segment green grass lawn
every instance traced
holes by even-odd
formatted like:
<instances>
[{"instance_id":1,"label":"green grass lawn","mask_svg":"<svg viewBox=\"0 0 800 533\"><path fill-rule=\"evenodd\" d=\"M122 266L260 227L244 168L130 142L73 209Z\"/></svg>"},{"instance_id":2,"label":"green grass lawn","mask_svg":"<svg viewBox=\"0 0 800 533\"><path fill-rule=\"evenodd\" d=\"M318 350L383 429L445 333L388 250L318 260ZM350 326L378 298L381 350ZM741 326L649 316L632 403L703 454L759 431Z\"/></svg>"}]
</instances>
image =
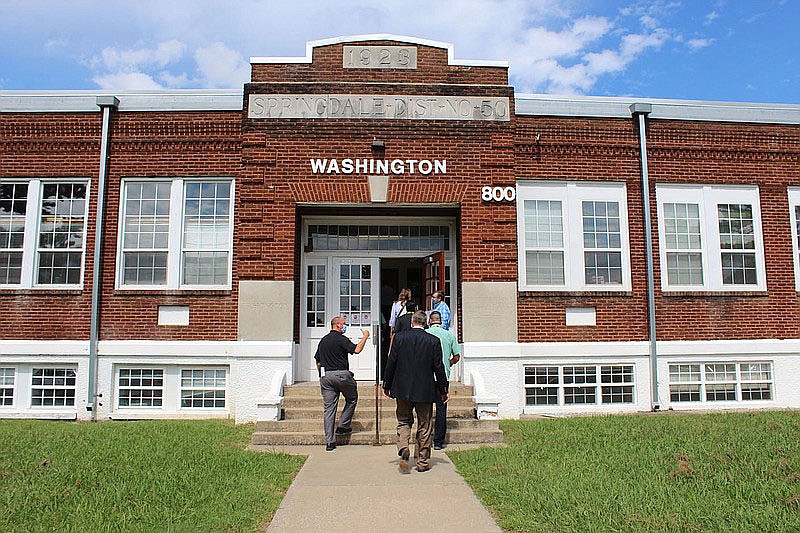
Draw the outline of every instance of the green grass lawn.
<instances>
[{"instance_id":1,"label":"green grass lawn","mask_svg":"<svg viewBox=\"0 0 800 533\"><path fill-rule=\"evenodd\" d=\"M227 421L155 421L80 423L0 420L0 531L252 531L271 518L304 458L282 454L265 454L246 451L253 426L236 426Z\"/></svg>"},{"instance_id":2,"label":"green grass lawn","mask_svg":"<svg viewBox=\"0 0 800 533\"><path fill-rule=\"evenodd\" d=\"M448 454L484 504L494 512L500 526L511 531L800 531L800 411L765 411L759 412L675 415L670 414L590 417L502 422L508 448L484 448Z\"/></svg>"}]
</instances>

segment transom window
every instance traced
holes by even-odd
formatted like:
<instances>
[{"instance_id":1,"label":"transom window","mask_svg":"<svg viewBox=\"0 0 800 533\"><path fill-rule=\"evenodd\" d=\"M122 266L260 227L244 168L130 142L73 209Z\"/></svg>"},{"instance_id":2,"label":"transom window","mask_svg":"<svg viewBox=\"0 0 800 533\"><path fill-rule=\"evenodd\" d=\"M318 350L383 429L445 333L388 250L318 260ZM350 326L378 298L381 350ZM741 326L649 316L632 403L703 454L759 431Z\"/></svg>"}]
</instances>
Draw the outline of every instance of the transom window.
<instances>
[{"instance_id":1,"label":"transom window","mask_svg":"<svg viewBox=\"0 0 800 533\"><path fill-rule=\"evenodd\" d=\"M658 210L662 282L662 290L703 290L718 291L741 290L766 290L766 282L758 191L757 187L657 185L656 189Z\"/></svg>"},{"instance_id":2,"label":"transom window","mask_svg":"<svg viewBox=\"0 0 800 533\"><path fill-rule=\"evenodd\" d=\"M670 402L700 402L773 400L773 375L771 362L719 363L669 364Z\"/></svg>"},{"instance_id":3,"label":"transom window","mask_svg":"<svg viewBox=\"0 0 800 533\"><path fill-rule=\"evenodd\" d=\"M161 407L163 400L164 378L164 370L159 368L120 368L118 379L118 407Z\"/></svg>"},{"instance_id":4,"label":"transom window","mask_svg":"<svg viewBox=\"0 0 800 533\"><path fill-rule=\"evenodd\" d=\"M520 181L517 185L518 233L522 240L519 247L519 290L630 290L630 268L625 185L620 183L564 182L532 182Z\"/></svg>"},{"instance_id":5,"label":"transom window","mask_svg":"<svg viewBox=\"0 0 800 533\"><path fill-rule=\"evenodd\" d=\"M395 251L399 250L418 251L438 251L450 249L450 228L446 225L308 225L307 251L348 250L380 250Z\"/></svg>"},{"instance_id":6,"label":"transom window","mask_svg":"<svg viewBox=\"0 0 800 533\"><path fill-rule=\"evenodd\" d=\"M15 368L10 367L8 368L0 368L0 407L7 407L13 405L15 382Z\"/></svg>"},{"instance_id":7,"label":"transom window","mask_svg":"<svg viewBox=\"0 0 800 533\"><path fill-rule=\"evenodd\" d=\"M222 369L181 369L181 408L226 408L226 371Z\"/></svg>"},{"instance_id":8,"label":"transom window","mask_svg":"<svg viewBox=\"0 0 800 533\"><path fill-rule=\"evenodd\" d=\"M635 387L633 369L633 365L590 365L570 366L525 366L525 383L526 405L531 406L548 405L552 406L581 405L630 404L634 402Z\"/></svg>"},{"instance_id":9,"label":"transom window","mask_svg":"<svg viewBox=\"0 0 800 533\"><path fill-rule=\"evenodd\" d=\"M121 265L118 279L122 288L229 288L231 283L233 183L228 180L201 180L175 179L170 181L139 180L126 180L123 186L123 223L120 249Z\"/></svg>"},{"instance_id":10,"label":"transom window","mask_svg":"<svg viewBox=\"0 0 800 533\"><path fill-rule=\"evenodd\" d=\"M41 406L62 407L75 406L76 372L74 368L63 368L49 367L47 368L33 368L31 386L31 405L36 407Z\"/></svg>"},{"instance_id":11,"label":"transom window","mask_svg":"<svg viewBox=\"0 0 800 533\"><path fill-rule=\"evenodd\" d=\"M0 183L0 286L15 288L62 286L77 287L81 285L85 251L88 187L87 182L32 180Z\"/></svg>"}]
</instances>

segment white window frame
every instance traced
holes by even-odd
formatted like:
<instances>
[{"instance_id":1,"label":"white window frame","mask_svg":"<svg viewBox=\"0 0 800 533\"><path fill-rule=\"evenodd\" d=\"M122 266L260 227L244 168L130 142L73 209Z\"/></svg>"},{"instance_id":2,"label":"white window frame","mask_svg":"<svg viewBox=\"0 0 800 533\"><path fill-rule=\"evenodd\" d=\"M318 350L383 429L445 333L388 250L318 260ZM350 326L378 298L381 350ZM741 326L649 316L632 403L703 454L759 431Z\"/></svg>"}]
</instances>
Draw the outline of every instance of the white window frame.
<instances>
[{"instance_id":1,"label":"white window frame","mask_svg":"<svg viewBox=\"0 0 800 533\"><path fill-rule=\"evenodd\" d=\"M531 410L555 408L579 409L588 406L631 406L637 404L636 366L632 363L586 363L564 364L527 364L523 366L523 405L526 410ZM529 385L525 383L526 372L527 368L557 368L558 383L536 384ZM536 387L553 388L557 389L557 404L527 404L527 389ZM595 403L565 403L566 388L595 388ZM631 386L631 402L603 402L603 387L623 387ZM581 383L579 379L571 383L565 383L565 368L594 368L595 383ZM604 367L624 367L630 369L630 373L617 374L611 373L612 381L604 383L602 371ZM613 381L613 376L630 375L631 381ZM579 372L574 376L582 376Z\"/></svg>"},{"instance_id":2,"label":"white window frame","mask_svg":"<svg viewBox=\"0 0 800 533\"><path fill-rule=\"evenodd\" d=\"M0 369L0 390L11 389L11 404L6 404L4 403L6 396L0 396L0 409L11 409L15 407L16 403L16 396L18 388L17 385L17 379L18 373L16 367L10 366L2 366Z\"/></svg>"},{"instance_id":3,"label":"white window frame","mask_svg":"<svg viewBox=\"0 0 800 533\"><path fill-rule=\"evenodd\" d=\"M200 410L205 411L224 411L229 409L229 390L228 390L230 379L228 368L224 367L210 366L195 366L191 367L180 367L177 374L178 384L178 410L196 411ZM224 406L220 407L190 406L183 406L183 395L184 391L201 391L205 392L222 390L224 394ZM194 372L223 372L225 383L223 387L216 387L218 386L196 388L192 386L188 387L184 387L183 382L183 374L185 371ZM193 377L187 379L197 379ZM205 375L202 379L206 380ZM215 380L218 378L211 378Z\"/></svg>"},{"instance_id":4,"label":"white window frame","mask_svg":"<svg viewBox=\"0 0 800 533\"><path fill-rule=\"evenodd\" d=\"M50 409L65 410L74 410L77 406L78 399L77 396L77 390L78 370L76 365L32 365L30 369L30 382L29 397L31 409L42 410ZM72 405L56 405L34 405L34 391L39 389L46 390L67 390L72 389L74 393ZM74 371L75 384L71 386L51 384L34 385L35 371L40 369L45 371L50 370L56 371L59 370ZM54 380L58 377L54 375ZM65 375L65 379L69 377Z\"/></svg>"},{"instance_id":5,"label":"white window frame","mask_svg":"<svg viewBox=\"0 0 800 533\"><path fill-rule=\"evenodd\" d=\"M232 284L235 190L235 179L228 177L185 177L163 178L130 177L123 179L121 184L117 246L117 258L116 289L121 290L139 291L200 290L231 290ZM228 248L227 281L223 284L205 285L189 284L183 283L184 253L183 241L185 196L186 184L192 182L215 183L230 183ZM124 283L124 271L123 250L125 225L127 184L133 182L171 182L167 266L167 279L164 285L133 285Z\"/></svg>"},{"instance_id":6,"label":"white window frame","mask_svg":"<svg viewBox=\"0 0 800 533\"><path fill-rule=\"evenodd\" d=\"M85 259L87 246L89 205L91 200L91 180L84 178L40 178L28 179L2 178L0 183L28 183L28 190L26 204L26 214L22 255L21 278L19 284L0 284L0 289L82 289L85 275ZM40 251L39 244L39 233L41 222L41 214L42 190L44 185L53 184L67 184L65 183L85 185L86 189L84 204L83 229L81 255L81 270L78 283L72 284L38 284L38 275ZM61 249L51 249L56 252ZM69 249L74 252L78 249Z\"/></svg>"},{"instance_id":7,"label":"white window frame","mask_svg":"<svg viewBox=\"0 0 800 533\"><path fill-rule=\"evenodd\" d=\"M798 221L795 208L800 206L800 187L788 187L788 197L791 226L792 244L796 291L800 292L800 247L798 243L799 234L798 236L797 225Z\"/></svg>"},{"instance_id":8,"label":"white window frame","mask_svg":"<svg viewBox=\"0 0 800 533\"><path fill-rule=\"evenodd\" d=\"M139 365L125 365L116 367L115 378L115 387L116 391L115 398L115 404L118 409L125 410L136 410L140 409L147 410L163 410L166 402L167 373L165 368L161 367L151 367ZM129 386L122 386L120 383L121 376L123 370L134 371L161 371L161 376L160 378L162 383L160 387L152 386L141 386L135 387ZM144 405L121 405L121 394L122 390L161 390L161 406L152 405L148 406ZM151 376L150 379L156 379Z\"/></svg>"},{"instance_id":9,"label":"white window frame","mask_svg":"<svg viewBox=\"0 0 800 533\"><path fill-rule=\"evenodd\" d=\"M671 404L686 405L711 404L748 404L761 402L774 402L776 393L775 386L775 366L773 361L746 360L742 361L719 361L715 360L699 361L680 362L674 361L668 363L668 384ZM707 395L707 386L717 384L735 384L735 400L708 400ZM693 385L699 387L700 401L689 400L672 400L672 385ZM769 384L771 399L743 399L742 386L750 384ZM734 365L735 380L708 380L707 365ZM671 381L673 366L693 366L699 366L700 380ZM751 364L764 365L769 365L770 379L744 379L742 366Z\"/></svg>"},{"instance_id":10,"label":"white window frame","mask_svg":"<svg viewBox=\"0 0 800 533\"><path fill-rule=\"evenodd\" d=\"M518 287L520 291L540 291L623 292L631 290L631 268L626 185L622 182L547 182L518 180L517 185L517 227L519 239L518 246ZM524 200L545 200L562 201L564 261L564 285L528 285L526 278L526 259L524 205ZM619 204L622 280L622 284L587 284L585 280L585 261L583 239L582 201L600 201L615 202Z\"/></svg>"},{"instance_id":11,"label":"white window frame","mask_svg":"<svg viewBox=\"0 0 800 533\"><path fill-rule=\"evenodd\" d=\"M661 280L661 287L663 292L686 292L690 291L717 292L767 291L767 287L759 191L757 186L717 185L656 184L656 192ZM698 204L700 213L701 243L703 278L703 285L670 285L667 272L667 255L665 235L665 220L663 207L665 203ZM757 284L723 284L723 279L718 216L717 204L750 204L752 208Z\"/></svg>"}]
</instances>

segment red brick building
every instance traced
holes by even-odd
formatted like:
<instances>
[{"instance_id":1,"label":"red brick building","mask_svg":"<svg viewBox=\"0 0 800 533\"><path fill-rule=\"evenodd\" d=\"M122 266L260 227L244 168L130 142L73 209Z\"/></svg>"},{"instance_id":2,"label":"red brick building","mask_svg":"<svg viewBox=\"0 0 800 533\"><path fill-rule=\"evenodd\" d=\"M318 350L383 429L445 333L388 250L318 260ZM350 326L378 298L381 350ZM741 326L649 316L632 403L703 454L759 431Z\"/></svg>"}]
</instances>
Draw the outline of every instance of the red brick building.
<instances>
[{"instance_id":1,"label":"red brick building","mask_svg":"<svg viewBox=\"0 0 800 533\"><path fill-rule=\"evenodd\" d=\"M333 315L346 315L354 339L364 327L378 332L399 289L408 286L424 306L434 288L444 288L464 355L453 378L474 386L479 416L513 418L525 413L619 412L658 409L799 407L800 329L798 222L800 210L800 106L514 94L506 63L455 60L451 44L380 34L309 42L305 58L252 58L252 80L241 91L85 92L0 92L0 417L82 418L231 417L244 421L278 417L283 385L316 379L313 354ZM351 361L358 379L374 380L386 344L384 335L374 335L375 343Z\"/></svg>"}]
</instances>

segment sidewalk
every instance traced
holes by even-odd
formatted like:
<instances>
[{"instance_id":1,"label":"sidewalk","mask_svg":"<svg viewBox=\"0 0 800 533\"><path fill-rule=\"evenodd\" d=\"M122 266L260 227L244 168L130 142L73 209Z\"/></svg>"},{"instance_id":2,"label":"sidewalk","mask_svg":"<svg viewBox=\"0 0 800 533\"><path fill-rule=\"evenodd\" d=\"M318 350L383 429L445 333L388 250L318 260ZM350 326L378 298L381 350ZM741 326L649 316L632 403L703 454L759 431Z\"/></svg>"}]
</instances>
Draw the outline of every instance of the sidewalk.
<instances>
[{"instance_id":1,"label":"sidewalk","mask_svg":"<svg viewBox=\"0 0 800 533\"><path fill-rule=\"evenodd\" d=\"M430 471L421 474L414 469L407 476L399 473L396 446L347 445L338 447L334 452L325 452L324 446L250 446L253 450L265 451L274 450L309 457L293 482L267 530L275 533L341 531L370 532L464 532L478 533L502 531L478 500L464 480L455 472L455 467L443 451L433 451ZM456 444L447 449L457 449Z\"/></svg>"}]
</instances>

